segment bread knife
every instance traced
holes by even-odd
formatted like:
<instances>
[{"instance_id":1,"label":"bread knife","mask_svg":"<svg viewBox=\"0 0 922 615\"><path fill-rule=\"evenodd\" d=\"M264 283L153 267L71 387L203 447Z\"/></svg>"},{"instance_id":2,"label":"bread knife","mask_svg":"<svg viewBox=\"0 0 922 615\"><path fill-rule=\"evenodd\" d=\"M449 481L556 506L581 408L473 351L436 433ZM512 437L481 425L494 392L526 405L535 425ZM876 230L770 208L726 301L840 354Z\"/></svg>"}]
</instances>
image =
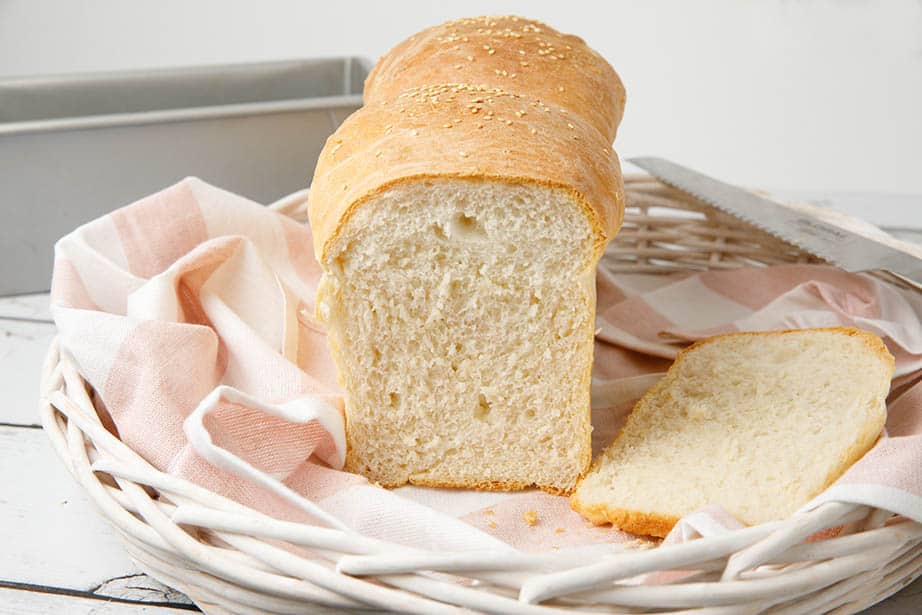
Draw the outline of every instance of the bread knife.
<instances>
[{"instance_id":1,"label":"bread knife","mask_svg":"<svg viewBox=\"0 0 922 615\"><path fill-rule=\"evenodd\" d=\"M720 181L678 164L656 157L640 157L627 160L665 183L692 195L722 211L761 229L782 240L847 271L856 272L884 272L922 292L922 259L867 236L849 230L786 207L749 191Z\"/></svg>"}]
</instances>

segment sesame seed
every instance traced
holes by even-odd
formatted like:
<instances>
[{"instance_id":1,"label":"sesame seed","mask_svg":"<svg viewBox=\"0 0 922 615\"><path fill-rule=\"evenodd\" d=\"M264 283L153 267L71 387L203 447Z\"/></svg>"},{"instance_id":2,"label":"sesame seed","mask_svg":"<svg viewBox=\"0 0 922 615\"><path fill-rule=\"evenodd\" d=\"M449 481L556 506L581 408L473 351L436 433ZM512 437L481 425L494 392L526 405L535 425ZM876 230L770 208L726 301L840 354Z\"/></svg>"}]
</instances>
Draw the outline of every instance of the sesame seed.
<instances>
[{"instance_id":1,"label":"sesame seed","mask_svg":"<svg viewBox=\"0 0 922 615\"><path fill-rule=\"evenodd\" d=\"M509 76L512 78L516 78L517 77L517 73L511 73Z\"/></svg>"},{"instance_id":2,"label":"sesame seed","mask_svg":"<svg viewBox=\"0 0 922 615\"><path fill-rule=\"evenodd\" d=\"M524 116L526 112L522 111L517 111L516 110L515 115L520 118Z\"/></svg>"},{"instance_id":3,"label":"sesame seed","mask_svg":"<svg viewBox=\"0 0 922 615\"><path fill-rule=\"evenodd\" d=\"M564 86L560 86L557 88L559 92L561 92L565 91L565 90Z\"/></svg>"},{"instance_id":4,"label":"sesame seed","mask_svg":"<svg viewBox=\"0 0 922 615\"><path fill-rule=\"evenodd\" d=\"M525 50L520 50L522 49L518 50L519 55L526 55L526 54Z\"/></svg>"},{"instance_id":5,"label":"sesame seed","mask_svg":"<svg viewBox=\"0 0 922 615\"><path fill-rule=\"evenodd\" d=\"M567 127L571 129L573 129L575 128L573 124L569 123L567 123Z\"/></svg>"},{"instance_id":6,"label":"sesame seed","mask_svg":"<svg viewBox=\"0 0 922 615\"><path fill-rule=\"evenodd\" d=\"M470 110L472 114L475 114L479 112L481 108L477 107L472 107Z\"/></svg>"},{"instance_id":7,"label":"sesame seed","mask_svg":"<svg viewBox=\"0 0 922 615\"><path fill-rule=\"evenodd\" d=\"M505 119L505 124L508 125L512 125L512 121L508 119L506 121Z\"/></svg>"},{"instance_id":8,"label":"sesame seed","mask_svg":"<svg viewBox=\"0 0 922 615\"><path fill-rule=\"evenodd\" d=\"M463 65L462 64L458 64L453 67L457 70L461 69Z\"/></svg>"},{"instance_id":9,"label":"sesame seed","mask_svg":"<svg viewBox=\"0 0 922 615\"><path fill-rule=\"evenodd\" d=\"M568 110L563 108L561 108L560 111L560 113L565 115L568 114Z\"/></svg>"},{"instance_id":10,"label":"sesame seed","mask_svg":"<svg viewBox=\"0 0 922 615\"><path fill-rule=\"evenodd\" d=\"M450 123L446 123L441 126L444 128L451 128L452 126L452 124Z\"/></svg>"},{"instance_id":11,"label":"sesame seed","mask_svg":"<svg viewBox=\"0 0 922 615\"><path fill-rule=\"evenodd\" d=\"M347 191L348 189L348 184L343 184L343 191Z\"/></svg>"},{"instance_id":12,"label":"sesame seed","mask_svg":"<svg viewBox=\"0 0 922 615\"><path fill-rule=\"evenodd\" d=\"M531 134L537 134L537 130L534 128L531 129Z\"/></svg>"},{"instance_id":13,"label":"sesame seed","mask_svg":"<svg viewBox=\"0 0 922 615\"><path fill-rule=\"evenodd\" d=\"M383 154L384 153L380 151L376 151L375 153L375 157L378 158L380 158Z\"/></svg>"},{"instance_id":14,"label":"sesame seed","mask_svg":"<svg viewBox=\"0 0 922 615\"><path fill-rule=\"evenodd\" d=\"M485 50L490 50L490 46L485 44L481 47Z\"/></svg>"},{"instance_id":15,"label":"sesame seed","mask_svg":"<svg viewBox=\"0 0 922 615\"><path fill-rule=\"evenodd\" d=\"M473 56L469 55L465 57L468 61L472 61L474 60Z\"/></svg>"},{"instance_id":16,"label":"sesame seed","mask_svg":"<svg viewBox=\"0 0 922 615\"><path fill-rule=\"evenodd\" d=\"M469 155L467 153L463 151L459 151L459 156L463 158L465 158Z\"/></svg>"},{"instance_id":17,"label":"sesame seed","mask_svg":"<svg viewBox=\"0 0 922 615\"><path fill-rule=\"evenodd\" d=\"M520 61L520 66L525 67L526 67L529 65L527 61Z\"/></svg>"},{"instance_id":18,"label":"sesame seed","mask_svg":"<svg viewBox=\"0 0 922 615\"><path fill-rule=\"evenodd\" d=\"M413 129L411 132L412 135L414 136L418 136L419 132L417 129Z\"/></svg>"},{"instance_id":19,"label":"sesame seed","mask_svg":"<svg viewBox=\"0 0 922 615\"><path fill-rule=\"evenodd\" d=\"M482 129L484 126L485 125L481 123L477 125L478 130L479 129Z\"/></svg>"},{"instance_id":20,"label":"sesame seed","mask_svg":"<svg viewBox=\"0 0 922 615\"><path fill-rule=\"evenodd\" d=\"M488 55L494 55L495 53L495 49L491 48L488 52Z\"/></svg>"}]
</instances>

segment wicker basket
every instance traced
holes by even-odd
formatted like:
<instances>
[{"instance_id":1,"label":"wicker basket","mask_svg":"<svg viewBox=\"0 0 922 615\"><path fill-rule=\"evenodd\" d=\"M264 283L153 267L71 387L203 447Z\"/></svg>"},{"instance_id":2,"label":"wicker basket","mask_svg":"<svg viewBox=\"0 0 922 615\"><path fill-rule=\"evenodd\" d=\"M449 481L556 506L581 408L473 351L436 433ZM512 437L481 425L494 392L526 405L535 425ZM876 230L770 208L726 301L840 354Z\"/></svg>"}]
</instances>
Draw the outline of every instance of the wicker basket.
<instances>
[{"instance_id":1,"label":"wicker basket","mask_svg":"<svg viewBox=\"0 0 922 615\"><path fill-rule=\"evenodd\" d=\"M56 343L52 345L42 377L41 421L58 454L121 537L130 556L150 575L182 591L209 614L280 614L388 610L422 614L479 612L539 615L582 612L785 613L854 613L898 591L922 573L922 526L884 510L833 502L783 521L760 525L686 543L642 550L607 544L537 554L485 552L422 552L347 532L275 520L185 481L159 472L106 430L98 417L94 394ZM650 178L630 178L626 181L628 204L625 225L605 257L609 268L620 271L665 272L813 261L811 257ZM639 585L628 580L642 573L677 570L691 572L670 584ZM294 195L273 207L300 220L305 217L303 195ZM842 528L825 540L806 540L827 528Z\"/></svg>"}]
</instances>

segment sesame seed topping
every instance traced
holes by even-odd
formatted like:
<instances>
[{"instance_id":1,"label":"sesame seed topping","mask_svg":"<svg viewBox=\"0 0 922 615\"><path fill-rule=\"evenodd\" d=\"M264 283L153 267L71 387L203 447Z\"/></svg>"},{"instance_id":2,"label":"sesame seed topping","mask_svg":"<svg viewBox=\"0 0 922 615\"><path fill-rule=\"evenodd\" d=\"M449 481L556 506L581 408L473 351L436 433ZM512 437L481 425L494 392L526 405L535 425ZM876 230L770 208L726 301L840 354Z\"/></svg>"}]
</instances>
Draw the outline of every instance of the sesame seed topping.
<instances>
[{"instance_id":1,"label":"sesame seed topping","mask_svg":"<svg viewBox=\"0 0 922 615\"><path fill-rule=\"evenodd\" d=\"M517 111L516 110L515 115L520 118L524 116L526 112L522 111Z\"/></svg>"},{"instance_id":2,"label":"sesame seed topping","mask_svg":"<svg viewBox=\"0 0 922 615\"><path fill-rule=\"evenodd\" d=\"M573 124L569 123L567 123L567 127L571 129L573 129L575 128Z\"/></svg>"},{"instance_id":3,"label":"sesame seed topping","mask_svg":"<svg viewBox=\"0 0 922 615\"><path fill-rule=\"evenodd\" d=\"M565 90L564 86L560 86L556 89L560 92L564 92Z\"/></svg>"},{"instance_id":4,"label":"sesame seed topping","mask_svg":"<svg viewBox=\"0 0 922 615\"><path fill-rule=\"evenodd\" d=\"M465 158L469 155L467 153L463 151L459 151L459 156L463 158Z\"/></svg>"},{"instance_id":5,"label":"sesame seed topping","mask_svg":"<svg viewBox=\"0 0 922 615\"><path fill-rule=\"evenodd\" d=\"M477 126L478 129L482 129L484 126L485 125L481 123L480 122Z\"/></svg>"},{"instance_id":6,"label":"sesame seed topping","mask_svg":"<svg viewBox=\"0 0 922 615\"><path fill-rule=\"evenodd\" d=\"M526 67L530 64L526 61L520 61L519 63L521 67Z\"/></svg>"},{"instance_id":7,"label":"sesame seed topping","mask_svg":"<svg viewBox=\"0 0 922 615\"><path fill-rule=\"evenodd\" d=\"M380 150L375 152L375 157L378 158L382 157L383 153Z\"/></svg>"},{"instance_id":8,"label":"sesame seed topping","mask_svg":"<svg viewBox=\"0 0 922 615\"><path fill-rule=\"evenodd\" d=\"M471 107L470 111L471 111L472 114L475 114L479 112L481 108L477 107Z\"/></svg>"},{"instance_id":9,"label":"sesame seed topping","mask_svg":"<svg viewBox=\"0 0 922 615\"><path fill-rule=\"evenodd\" d=\"M474 61L474 60L473 56L469 55L465 58L469 61Z\"/></svg>"},{"instance_id":10,"label":"sesame seed topping","mask_svg":"<svg viewBox=\"0 0 922 615\"><path fill-rule=\"evenodd\" d=\"M505 124L508 125L512 125L512 120L507 119L506 121L505 119Z\"/></svg>"},{"instance_id":11,"label":"sesame seed topping","mask_svg":"<svg viewBox=\"0 0 922 615\"><path fill-rule=\"evenodd\" d=\"M451 128L452 126L452 124L450 123L446 123L441 126L444 128Z\"/></svg>"},{"instance_id":12,"label":"sesame seed topping","mask_svg":"<svg viewBox=\"0 0 922 615\"><path fill-rule=\"evenodd\" d=\"M531 128L531 134L537 134L537 129L533 128Z\"/></svg>"},{"instance_id":13,"label":"sesame seed topping","mask_svg":"<svg viewBox=\"0 0 922 615\"><path fill-rule=\"evenodd\" d=\"M419 132L417 129L413 129L411 132L412 135L414 136L418 136Z\"/></svg>"},{"instance_id":14,"label":"sesame seed topping","mask_svg":"<svg viewBox=\"0 0 922 615\"><path fill-rule=\"evenodd\" d=\"M458 64L453 67L457 70L459 70L461 69L463 65L462 64Z\"/></svg>"},{"instance_id":15,"label":"sesame seed topping","mask_svg":"<svg viewBox=\"0 0 922 615\"><path fill-rule=\"evenodd\" d=\"M523 55L522 56L526 55L526 54L525 50L520 50L522 49L518 50L519 55Z\"/></svg>"},{"instance_id":16,"label":"sesame seed topping","mask_svg":"<svg viewBox=\"0 0 922 615\"><path fill-rule=\"evenodd\" d=\"M347 191L348 189L348 184L343 184L343 191Z\"/></svg>"}]
</instances>

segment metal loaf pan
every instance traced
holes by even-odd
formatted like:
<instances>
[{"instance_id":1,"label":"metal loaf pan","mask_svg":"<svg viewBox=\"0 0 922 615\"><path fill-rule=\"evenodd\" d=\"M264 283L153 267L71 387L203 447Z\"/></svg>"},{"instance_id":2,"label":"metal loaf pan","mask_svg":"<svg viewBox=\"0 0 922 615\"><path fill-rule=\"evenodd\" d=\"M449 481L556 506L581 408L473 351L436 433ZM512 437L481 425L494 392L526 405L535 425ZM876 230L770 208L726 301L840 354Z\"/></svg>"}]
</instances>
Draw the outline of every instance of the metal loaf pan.
<instances>
[{"instance_id":1,"label":"metal loaf pan","mask_svg":"<svg viewBox=\"0 0 922 615\"><path fill-rule=\"evenodd\" d=\"M326 137L361 104L361 89L370 64L358 58L296 60L254 64L0 80L0 295L47 290L51 274L53 242L77 226L191 175L265 204L307 185Z\"/></svg>"}]
</instances>

